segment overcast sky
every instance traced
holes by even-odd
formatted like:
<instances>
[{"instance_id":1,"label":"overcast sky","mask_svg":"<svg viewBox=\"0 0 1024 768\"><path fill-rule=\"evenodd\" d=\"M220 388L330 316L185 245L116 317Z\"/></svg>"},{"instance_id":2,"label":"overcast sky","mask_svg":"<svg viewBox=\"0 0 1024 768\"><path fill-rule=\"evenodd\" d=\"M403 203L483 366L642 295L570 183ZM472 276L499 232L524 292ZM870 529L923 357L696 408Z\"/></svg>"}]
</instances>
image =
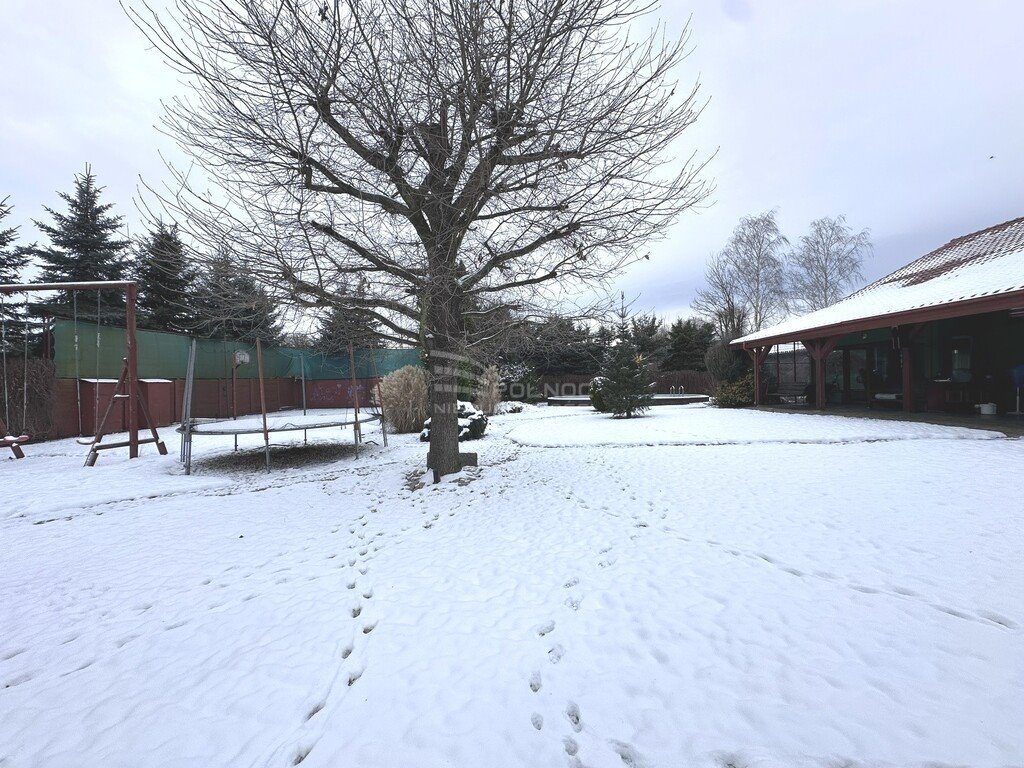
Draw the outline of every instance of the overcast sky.
<instances>
[{"instance_id":1,"label":"overcast sky","mask_svg":"<svg viewBox=\"0 0 1024 768\"><path fill-rule=\"evenodd\" d=\"M630 270L619 283L629 296L640 296L636 306L670 317L686 314L708 255L722 246L740 216L778 207L781 228L794 241L813 218L844 213L852 226L871 229L876 253L865 269L871 280L955 237L1024 214L1024 17L1024 2L777 0L756 3L743 0L668 0L660 14L677 30L690 18L693 52L679 75L683 83L699 78L709 103L698 124L680 138L680 152L717 153L708 170L717 187L707 208L686 214L651 251L651 261ZM29 219L42 217L42 205L57 206L57 190L70 190L74 174L90 162L106 192L137 233L139 218L133 203L140 176L156 185L165 177L160 152L178 158L172 143L156 131L162 100L173 96L179 86L113 0L0 0L0 198L9 195L23 242L39 238Z\"/></svg>"}]
</instances>

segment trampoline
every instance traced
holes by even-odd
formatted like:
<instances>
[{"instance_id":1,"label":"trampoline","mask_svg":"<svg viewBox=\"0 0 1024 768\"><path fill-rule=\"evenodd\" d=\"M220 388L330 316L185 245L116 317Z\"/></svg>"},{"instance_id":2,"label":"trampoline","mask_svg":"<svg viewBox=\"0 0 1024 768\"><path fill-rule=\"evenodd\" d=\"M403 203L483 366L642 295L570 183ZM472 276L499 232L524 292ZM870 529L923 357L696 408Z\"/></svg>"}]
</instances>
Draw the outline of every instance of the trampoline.
<instances>
[{"instance_id":1,"label":"trampoline","mask_svg":"<svg viewBox=\"0 0 1024 768\"><path fill-rule=\"evenodd\" d=\"M186 473L191 474L191 444L194 436L235 436L235 450L238 449L237 437L241 435L263 435L269 470L270 434L334 428L341 429L353 427L353 440L357 450L362 441L362 428L365 424L382 421L381 414L348 408L336 409L314 409L267 413L265 429L262 414L247 415L236 419L192 419L181 424L176 431L182 435Z\"/></svg>"},{"instance_id":2,"label":"trampoline","mask_svg":"<svg viewBox=\"0 0 1024 768\"><path fill-rule=\"evenodd\" d=\"M256 346L257 366L259 385L260 412L228 419L201 419L192 417L192 397L195 379L196 340L192 341L188 360L182 408L182 421L177 430L181 435L181 459L187 475L191 473L191 457L192 441L195 435L229 435L234 437L234 449L238 450L238 435L259 434L263 435L266 469L270 472L270 434L280 432L307 431L313 429L339 428L352 427L356 455L362 439L362 424L376 421L380 423L384 446L387 446L387 433L383 415L383 406L377 406L375 410L364 413L360 409L353 344L349 342L348 347L351 382L350 396L353 402L351 408L309 409L306 405L306 387L305 366L301 366L302 406L300 410L282 411L269 411L266 404L263 370L262 341L257 337ZM244 355L244 360L236 353L233 360L232 377L232 392L234 393L234 371L237 366L248 361L248 354ZM379 381L376 391L380 399ZM238 402L233 393L232 403Z\"/></svg>"},{"instance_id":3,"label":"trampoline","mask_svg":"<svg viewBox=\"0 0 1024 768\"><path fill-rule=\"evenodd\" d=\"M354 410L350 409L311 409L304 413L297 411L267 413L266 427L268 433L299 431L360 425L372 422L379 422L381 418L379 414L360 411L357 419ZM189 431L194 435L229 435L264 434L262 414L254 414L229 420L212 420L194 419ZM178 433L184 433L185 425L177 427Z\"/></svg>"}]
</instances>

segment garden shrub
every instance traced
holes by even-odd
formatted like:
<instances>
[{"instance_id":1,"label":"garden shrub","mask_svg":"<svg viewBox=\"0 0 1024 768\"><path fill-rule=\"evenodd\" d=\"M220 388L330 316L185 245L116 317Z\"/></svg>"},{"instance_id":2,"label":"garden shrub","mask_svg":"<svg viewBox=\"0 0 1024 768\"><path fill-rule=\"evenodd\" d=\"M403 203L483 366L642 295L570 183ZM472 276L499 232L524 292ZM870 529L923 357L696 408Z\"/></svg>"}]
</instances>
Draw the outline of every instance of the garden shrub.
<instances>
[{"instance_id":1,"label":"garden shrub","mask_svg":"<svg viewBox=\"0 0 1024 768\"><path fill-rule=\"evenodd\" d=\"M399 369L381 379L380 389L386 419L396 433L409 433L418 431L428 415L429 399L428 379L426 370L420 367L410 365Z\"/></svg>"},{"instance_id":2,"label":"garden shrub","mask_svg":"<svg viewBox=\"0 0 1024 768\"><path fill-rule=\"evenodd\" d=\"M513 414L521 413L528 408L533 409L536 407L520 401L512 400L510 401L503 401L498 404L496 408L496 413L500 415Z\"/></svg>"},{"instance_id":3,"label":"garden shrub","mask_svg":"<svg viewBox=\"0 0 1024 768\"><path fill-rule=\"evenodd\" d=\"M754 403L754 378L752 370L736 381L723 383L719 385L715 395L714 402L717 407L730 408L750 406Z\"/></svg>"},{"instance_id":4,"label":"garden shrub","mask_svg":"<svg viewBox=\"0 0 1024 768\"><path fill-rule=\"evenodd\" d=\"M598 412L609 412L609 406L602 392L602 387L608 381L604 377L598 376L591 380L589 384L588 393L593 406Z\"/></svg>"},{"instance_id":5,"label":"garden shrub","mask_svg":"<svg viewBox=\"0 0 1024 768\"><path fill-rule=\"evenodd\" d=\"M458 401L459 441L483 438L488 422L487 416L467 401ZM430 418L423 421L423 427L420 437L421 441L428 442L430 437Z\"/></svg>"},{"instance_id":6,"label":"garden shrub","mask_svg":"<svg viewBox=\"0 0 1024 768\"><path fill-rule=\"evenodd\" d=\"M724 383L737 381L746 373L749 368L745 353L730 347L727 342L719 342L710 347L705 356L705 365L717 385Z\"/></svg>"}]
</instances>

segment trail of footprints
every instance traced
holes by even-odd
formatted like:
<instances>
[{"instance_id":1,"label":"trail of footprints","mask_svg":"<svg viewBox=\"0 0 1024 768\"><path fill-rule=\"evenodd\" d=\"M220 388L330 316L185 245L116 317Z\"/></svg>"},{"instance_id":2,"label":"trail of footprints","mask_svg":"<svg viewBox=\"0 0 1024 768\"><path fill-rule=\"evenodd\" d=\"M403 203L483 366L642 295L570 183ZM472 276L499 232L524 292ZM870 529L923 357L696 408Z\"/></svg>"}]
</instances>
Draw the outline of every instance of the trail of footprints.
<instances>
[{"instance_id":1,"label":"trail of footprints","mask_svg":"<svg viewBox=\"0 0 1024 768\"><path fill-rule=\"evenodd\" d=\"M350 534L356 537L356 541L348 548L352 554L341 559L336 567L354 569L355 573L344 582L346 591L354 592L359 589L359 579L369 573L368 561L383 548L383 543L370 544L384 533L382 531L368 537L366 530L369 520L365 512L348 529ZM347 689L355 685L364 672L358 665L346 670L342 668L327 689L306 712L300 727L300 733L324 711L340 682ZM360 621L359 632L362 636L369 636L377 626L377 621L367 621L363 615L367 602L374 597L373 585L366 585L361 590L354 606L347 611L351 620ZM301 743L291 752L290 765L299 765L310 755L319 737L300 736L295 739ZM338 650L339 664L347 666L355 651L355 643L349 642ZM326 558L333 561L338 556L332 553ZM370 514L376 514L378 509L371 507Z\"/></svg>"},{"instance_id":2,"label":"trail of footprints","mask_svg":"<svg viewBox=\"0 0 1024 768\"><path fill-rule=\"evenodd\" d=\"M563 715L572 732L577 735L583 731L583 723L579 707L575 701L568 700L563 711ZM562 740L563 749L572 766L579 765L579 745L572 735L565 735ZM547 657L550 664L558 664L565 655L565 648L555 641L548 646ZM539 639L549 638L556 630L556 621L550 620L534 628L534 632ZM543 689L543 677L540 670L535 670L529 677L528 685L532 693L537 694ZM581 597L570 593L564 603L572 612L578 610L582 601ZM538 731L543 730L545 720L541 713L534 711L530 717L532 727ZM579 578L574 576L562 585L565 590L574 590L580 583ZM611 547L607 547L599 553L603 555L610 551Z\"/></svg>"}]
</instances>

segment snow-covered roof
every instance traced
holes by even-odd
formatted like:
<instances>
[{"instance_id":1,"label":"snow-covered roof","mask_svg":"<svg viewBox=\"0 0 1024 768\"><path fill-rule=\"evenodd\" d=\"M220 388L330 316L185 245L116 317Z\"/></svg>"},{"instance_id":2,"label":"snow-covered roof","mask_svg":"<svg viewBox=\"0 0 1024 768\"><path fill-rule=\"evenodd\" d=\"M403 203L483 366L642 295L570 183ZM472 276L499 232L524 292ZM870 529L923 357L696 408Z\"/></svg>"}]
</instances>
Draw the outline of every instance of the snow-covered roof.
<instances>
[{"instance_id":1,"label":"snow-covered roof","mask_svg":"<svg viewBox=\"0 0 1024 768\"><path fill-rule=\"evenodd\" d=\"M956 239L829 306L737 339L734 344L752 343L878 317L883 325L886 316L1016 293L1024 293L1024 218L1018 218Z\"/></svg>"}]
</instances>

